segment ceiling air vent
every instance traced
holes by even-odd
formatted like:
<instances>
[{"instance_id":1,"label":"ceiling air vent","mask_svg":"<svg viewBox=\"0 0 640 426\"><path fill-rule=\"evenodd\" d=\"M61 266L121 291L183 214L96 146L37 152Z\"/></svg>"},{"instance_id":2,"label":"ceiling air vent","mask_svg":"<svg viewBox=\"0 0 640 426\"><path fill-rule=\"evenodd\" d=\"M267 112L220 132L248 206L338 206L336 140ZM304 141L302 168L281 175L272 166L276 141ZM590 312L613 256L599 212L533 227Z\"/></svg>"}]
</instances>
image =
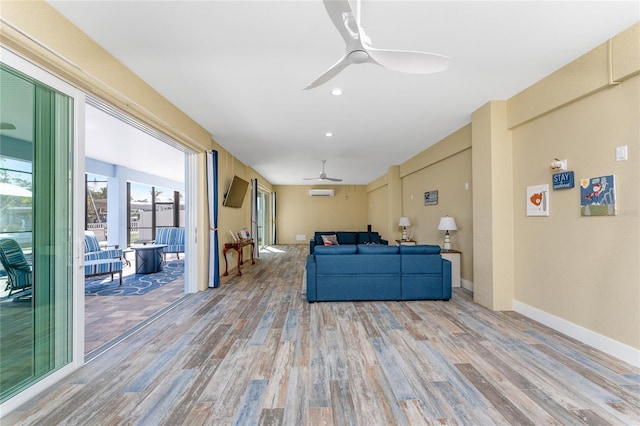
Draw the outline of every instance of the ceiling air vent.
<instances>
[{"instance_id":1,"label":"ceiling air vent","mask_svg":"<svg viewBox=\"0 0 640 426\"><path fill-rule=\"evenodd\" d=\"M314 197L331 197L335 195L335 193L334 189L310 189L309 192L309 196Z\"/></svg>"}]
</instances>

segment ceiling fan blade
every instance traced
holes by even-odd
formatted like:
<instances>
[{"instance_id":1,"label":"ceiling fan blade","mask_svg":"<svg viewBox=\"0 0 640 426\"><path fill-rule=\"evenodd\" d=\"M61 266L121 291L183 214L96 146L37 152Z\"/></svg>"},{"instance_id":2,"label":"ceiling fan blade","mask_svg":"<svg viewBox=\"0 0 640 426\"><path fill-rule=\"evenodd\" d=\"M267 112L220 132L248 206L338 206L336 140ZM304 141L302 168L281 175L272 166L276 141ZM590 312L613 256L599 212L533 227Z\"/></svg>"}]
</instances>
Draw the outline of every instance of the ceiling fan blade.
<instances>
[{"instance_id":1,"label":"ceiling fan blade","mask_svg":"<svg viewBox=\"0 0 640 426\"><path fill-rule=\"evenodd\" d=\"M303 90L311 89L319 86L327 82L333 78L351 63L348 60L346 55L342 55L344 56L335 64L327 70L319 77L308 85Z\"/></svg>"},{"instance_id":2,"label":"ceiling fan blade","mask_svg":"<svg viewBox=\"0 0 640 426\"><path fill-rule=\"evenodd\" d=\"M315 178L303 178L303 180L316 180L320 179L317 177L313 177Z\"/></svg>"},{"instance_id":3,"label":"ceiling fan blade","mask_svg":"<svg viewBox=\"0 0 640 426\"><path fill-rule=\"evenodd\" d=\"M366 45L367 52L373 60L383 67L400 72L418 74L427 74L440 72L445 70L448 66L451 58L447 56L424 52L377 49Z\"/></svg>"},{"instance_id":4,"label":"ceiling fan blade","mask_svg":"<svg viewBox=\"0 0 640 426\"><path fill-rule=\"evenodd\" d=\"M324 0L324 5L332 21L345 42L346 46L350 46L354 40L358 40L360 37L358 25L355 15L348 0Z\"/></svg>"},{"instance_id":5,"label":"ceiling fan blade","mask_svg":"<svg viewBox=\"0 0 640 426\"><path fill-rule=\"evenodd\" d=\"M324 180L327 180L335 182L341 182L342 180L343 179L335 178L325 177Z\"/></svg>"}]
</instances>

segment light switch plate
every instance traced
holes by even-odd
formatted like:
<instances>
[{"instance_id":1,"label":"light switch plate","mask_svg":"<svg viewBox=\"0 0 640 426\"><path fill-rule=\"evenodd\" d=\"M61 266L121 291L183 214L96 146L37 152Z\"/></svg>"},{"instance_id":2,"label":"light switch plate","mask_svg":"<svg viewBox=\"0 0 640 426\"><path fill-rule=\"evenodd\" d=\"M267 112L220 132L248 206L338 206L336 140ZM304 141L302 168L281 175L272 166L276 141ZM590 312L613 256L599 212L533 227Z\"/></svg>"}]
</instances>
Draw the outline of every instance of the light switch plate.
<instances>
[{"instance_id":1,"label":"light switch plate","mask_svg":"<svg viewBox=\"0 0 640 426\"><path fill-rule=\"evenodd\" d=\"M626 145L624 146L620 146L616 148L616 161L623 161L628 160L628 154L627 147Z\"/></svg>"}]
</instances>

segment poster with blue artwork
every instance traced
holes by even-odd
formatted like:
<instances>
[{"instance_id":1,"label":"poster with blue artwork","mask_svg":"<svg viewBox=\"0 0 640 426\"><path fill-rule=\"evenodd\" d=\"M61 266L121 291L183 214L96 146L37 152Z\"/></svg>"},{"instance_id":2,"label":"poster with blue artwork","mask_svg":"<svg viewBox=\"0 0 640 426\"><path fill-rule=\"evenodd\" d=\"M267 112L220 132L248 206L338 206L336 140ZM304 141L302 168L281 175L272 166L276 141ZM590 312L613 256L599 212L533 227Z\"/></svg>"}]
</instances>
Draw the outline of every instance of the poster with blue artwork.
<instances>
[{"instance_id":1,"label":"poster with blue artwork","mask_svg":"<svg viewBox=\"0 0 640 426\"><path fill-rule=\"evenodd\" d=\"M614 175L595 177L585 179L581 179L580 183L581 211L581 216L612 216L616 214L615 179Z\"/></svg>"}]
</instances>

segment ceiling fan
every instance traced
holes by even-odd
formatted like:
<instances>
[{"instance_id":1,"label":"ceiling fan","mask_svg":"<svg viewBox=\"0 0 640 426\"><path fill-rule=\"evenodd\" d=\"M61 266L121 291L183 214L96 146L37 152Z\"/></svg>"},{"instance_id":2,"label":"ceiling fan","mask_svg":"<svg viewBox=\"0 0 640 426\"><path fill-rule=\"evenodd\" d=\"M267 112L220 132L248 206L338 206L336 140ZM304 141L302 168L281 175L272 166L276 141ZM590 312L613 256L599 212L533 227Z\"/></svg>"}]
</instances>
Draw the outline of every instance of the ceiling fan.
<instances>
[{"instance_id":1,"label":"ceiling fan","mask_svg":"<svg viewBox=\"0 0 640 426\"><path fill-rule=\"evenodd\" d=\"M326 173L325 172L325 166L326 160L321 160L322 162L322 171L319 176L320 177L308 178L304 178L304 180L318 180L323 181L328 180L326 181L341 182L342 180L343 179L327 177Z\"/></svg>"},{"instance_id":2,"label":"ceiling fan","mask_svg":"<svg viewBox=\"0 0 640 426\"><path fill-rule=\"evenodd\" d=\"M377 49L371 46L371 39L365 34L360 22L360 0L356 0L356 15L353 11L348 0L323 0L325 7L331 19L346 43L346 50L340 60L307 86L304 90L312 89L325 83L334 77L350 64L371 63L393 70L406 73L421 74L437 73L443 71L447 68L450 58L446 56L431 53L411 51Z\"/></svg>"}]
</instances>

